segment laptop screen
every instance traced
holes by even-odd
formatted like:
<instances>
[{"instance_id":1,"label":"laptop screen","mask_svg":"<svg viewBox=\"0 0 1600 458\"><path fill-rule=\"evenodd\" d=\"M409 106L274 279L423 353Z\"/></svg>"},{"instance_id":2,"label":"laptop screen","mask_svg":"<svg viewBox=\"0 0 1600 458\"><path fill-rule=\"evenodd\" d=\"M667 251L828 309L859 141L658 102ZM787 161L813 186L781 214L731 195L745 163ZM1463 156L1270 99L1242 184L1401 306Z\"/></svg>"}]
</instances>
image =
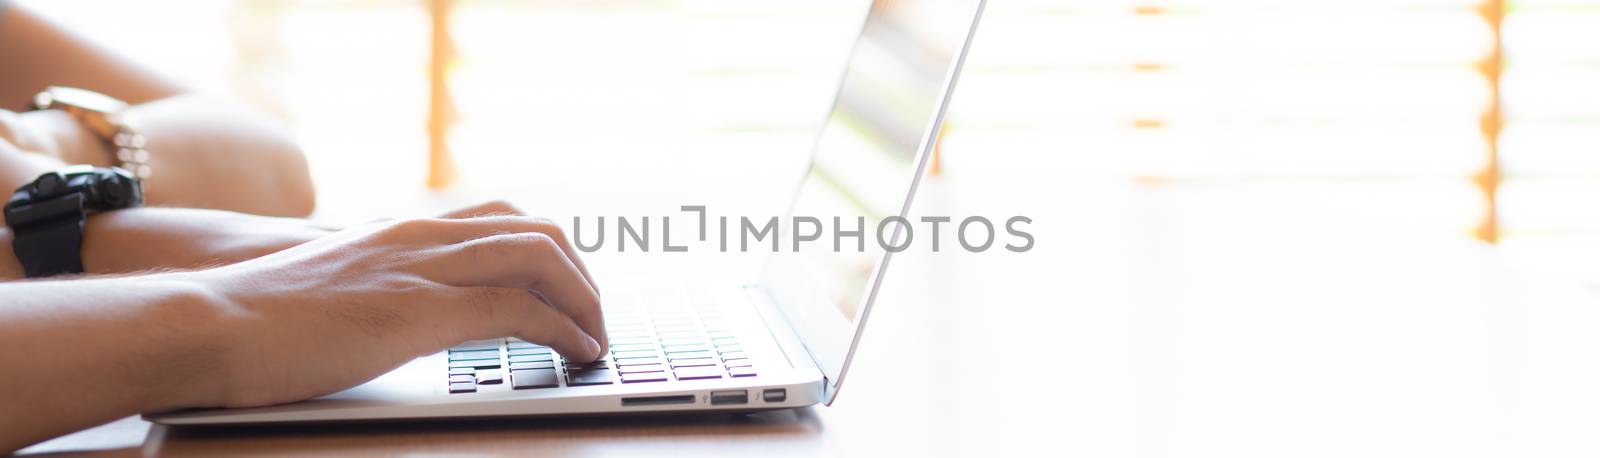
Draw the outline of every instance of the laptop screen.
<instances>
[{"instance_id":1,"label":"laptop screen","mask_svg":"<svg viewBox=\"0 0 1600 458\"><path fill-rule=\"evenodd\" d=\"M853 343L865 318L890 253L911 240L901 239L908 228L893 219L905 216L915 184L925 166L942 119L942 111L981 8L981 0L876 0L871 6L860 35L851 51L835 102L818 135L810 167L797 194L783 238L785 245L769 270L768 281L782 309L824 371L834 392L842 378Z\"/></svg>"}]
</instances>

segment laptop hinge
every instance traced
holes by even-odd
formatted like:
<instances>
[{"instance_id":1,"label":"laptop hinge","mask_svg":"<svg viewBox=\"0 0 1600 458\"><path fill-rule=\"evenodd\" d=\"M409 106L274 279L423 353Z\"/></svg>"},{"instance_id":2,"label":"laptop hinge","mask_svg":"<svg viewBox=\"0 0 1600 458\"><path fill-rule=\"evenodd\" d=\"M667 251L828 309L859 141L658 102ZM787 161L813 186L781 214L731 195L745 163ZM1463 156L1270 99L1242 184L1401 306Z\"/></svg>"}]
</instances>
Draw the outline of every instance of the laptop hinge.
<instances>
[{"instance_id":1,"label":"laptop hinge","mask_svg":"<svg viewBox=\"0 0 1600 458\"><path fill-rule=\"evenodd\" d=\"M805 353L804 357L820 372L824 372L824 381L828 382L826 372L821 370L822 366L812 353L806 343L792 327L784 316L767 289L758 285L746 285L744 289L749 300L757 304L758 313L769 332L776 336L780 329L783 337L798 343L801 350ZM786 345L779 345L779 350L789 362L791 366L795 366L796 355L791 355ZM774 320L771 314L778 314L780 319ZM830 382L825 386L831 386Z\"/></svg>"}]
</instances>

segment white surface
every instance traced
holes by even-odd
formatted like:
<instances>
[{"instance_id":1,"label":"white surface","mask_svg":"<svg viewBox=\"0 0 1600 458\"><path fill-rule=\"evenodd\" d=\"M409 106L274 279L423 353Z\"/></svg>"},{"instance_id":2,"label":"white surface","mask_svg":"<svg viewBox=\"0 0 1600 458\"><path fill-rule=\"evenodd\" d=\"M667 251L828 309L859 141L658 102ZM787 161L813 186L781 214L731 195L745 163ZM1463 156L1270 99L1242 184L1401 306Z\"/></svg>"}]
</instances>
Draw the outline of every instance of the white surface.
<instances>
[{"instance_id":1,"label":"white surface","mask_svg":"<svg viewBox=\"0 0 1600 458\"><path fill-rule=\"evenodd\" d=\"M1431 243L1386 246L1324 238L1296 225L1251 219L1258 226L1228 233L1229 220L1187 221L1186 231L1101 233L1092 225L1041 231L1039 250L1025 255L946 253L899 258L858 360L859 378L822 417L834 429L870 428L874 433L838 435L851 456L911 447L911 456L957 450L968 456L1033 455L1049 449L1054 456L1533 456L1550 450L1546 384L1555 380L1537 371L1532 318L1561 310L1558 304L1520 300L1495 279L1507 277L1487 248L1469 244ZM908 421L884 426L866 412L900 410ZM1100 191L1101 205L1117 206L1118 199L1148 197ZM878 335L911 340L920 351L908 352ZM909 383L883 374L912 373Z\"/></svg>"}]
</instances>

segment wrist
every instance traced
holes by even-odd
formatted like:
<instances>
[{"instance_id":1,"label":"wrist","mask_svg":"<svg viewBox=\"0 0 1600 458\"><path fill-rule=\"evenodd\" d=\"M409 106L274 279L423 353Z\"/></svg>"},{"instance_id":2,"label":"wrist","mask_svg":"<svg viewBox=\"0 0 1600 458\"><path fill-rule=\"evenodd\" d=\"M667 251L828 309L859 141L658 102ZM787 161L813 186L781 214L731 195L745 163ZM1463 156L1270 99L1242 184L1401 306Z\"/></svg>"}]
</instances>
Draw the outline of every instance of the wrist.
<instances>
[{"instance_id":1,"label":"wrist","mask_svg":"<svg viewBox=\"0 0 1600 458\"><path fill-rule=\"evenodd\" d=\"M231 320L228 304L205 281L187 272L106 279L120 284L119 288L143 299L136 313L143 315L137 322L144 323L138 338L150 344L134 344L154 351L140 352L133 364L118 365L128 372L122 386L140 390L138 412L156 412L184 408L218 406L222 401L223 386L218 380L227 355L231 352Z\"/></svg>"},{"instance_id":2,"label":"wrist","mask_svg":"<svg viewBox=\"0 0 1600 458\"><path fill-rule=\"evenodd\" d=\"M41 110L15 114L15 124L11 129L17 138L17 146L25 151L38 153L54 157L68 164L88 164L105 167L113 165L111 160L110 147L90 130L70 114L59 110Z\"/></svg>"},{"instance_id":3,"label":"wrist","mask_svg":"<svg viewBox=\"0 0 1600 458\"><path fill-rule=\"evenodd\" d=\"M0 281L16 279L20 279L25 277L24 271L12 248L12 234L9 228L0 227Z\"/></svg>"},{"instance_id":4,"label":"wrist","mask_svg":"<svg viewBox=\"0 0 1600 458\"><path fill-rule=\"evenodd\" d=\"M157 267L148 259L141 259L146 247L158 251L167 249L158 237L152 237L140 223L140 219L145 219L146 208L133 208L90 215L85 221L84 238L81 250L85 272L91 274L116 274L147 270Z\"/></svg>"},{"instance_id":5,"label":"wrist","mask_svg":"<svg viewBox=\"0 0 1600 458\"><path fill-rule=\"evenodd\" d=\"M236 263L273 253L329 234L334 230L300 219L264 217L214 210L145 207L100 213L87 219L83 246L84 266L89 273L122 273L160 269L196 269Z\"/></svg>"}]
</instances>

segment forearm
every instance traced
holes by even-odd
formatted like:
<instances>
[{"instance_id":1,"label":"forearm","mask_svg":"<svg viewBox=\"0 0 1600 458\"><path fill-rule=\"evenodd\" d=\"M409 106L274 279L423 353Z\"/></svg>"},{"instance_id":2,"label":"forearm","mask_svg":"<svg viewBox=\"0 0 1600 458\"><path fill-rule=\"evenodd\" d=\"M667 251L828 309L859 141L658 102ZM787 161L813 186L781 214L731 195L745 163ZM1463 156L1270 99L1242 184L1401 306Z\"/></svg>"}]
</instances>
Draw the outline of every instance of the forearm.
<instances>
[{"instance_id":1,"label":"forearm","mask_svg":"<svg viewBox=\"0 0 1600 458\"><path fill-rule=\"evenodd\" d=\"M5 375L0 378L0 453L10 452L37 441L137 413L215 404L220 397L213 379L227 351L224 312L199 285L182 273L134 277L0 283L0 321L7 329L0 337Z\"/></svg>"},{"instance_id":2,"label":"forearm","mask_svg":"<svg viewBox=\"0 0 1600 458\"><path fill-rule=\"evenodd\" d=\"M5 78L0 79L0 109L21 110L32 100L32 95L50 85L56 85L89 88L131 103L141 103L175 95L183 91L179 85L146 68L97 46L14 2L0 1L0 40L0 68L6 69Z\"/></svg>"},{"instance_id":3,"label":"forearm","mask_svg":"<svg viewBox=\"0 0 1600 458\"><path fill-rule=\"evenodd\" d=\"M127 112L145 137L153 173L146 186L146 201L153 205L220 209L275 216L306 216L314 207L314 194L305 160L286 132L270 121L248 109L188 94L130 107ZM56 110L16 114L14 133L23 149L59 159L66 164L113 165L111 149L70 116Z\"/></svg>"},{"instance_id":4,"label":"forearm","mask_svg":"<svg viewBox=\"0 0 1600 458\"><path fill-rule=\"evenodd\" d=\"M337 229L301 219L263 217L216 210L169 208L135 208L101 213L89 216L85 223L85 234L80 254L87 274L123 274L162 269L193 269L233 263L273 253L332 233ZM12 248L12 232L0 226L0 281L23 278L23 272Z\"/></svg>"},{"instance_id":5,"label":"forearm","mask_svg":"<svg viewBox=\"0 0 1600 458\"><path fill-rule=\"evenodd\" d=\"M6 140L8 133L4 131L7 124L3 121L8 112L0 111L0 190L8 197L12 191L24 184L31 181L44 172L62 167L67 164L56 158L24 152Z\"/></svg>"}]
</instances>

